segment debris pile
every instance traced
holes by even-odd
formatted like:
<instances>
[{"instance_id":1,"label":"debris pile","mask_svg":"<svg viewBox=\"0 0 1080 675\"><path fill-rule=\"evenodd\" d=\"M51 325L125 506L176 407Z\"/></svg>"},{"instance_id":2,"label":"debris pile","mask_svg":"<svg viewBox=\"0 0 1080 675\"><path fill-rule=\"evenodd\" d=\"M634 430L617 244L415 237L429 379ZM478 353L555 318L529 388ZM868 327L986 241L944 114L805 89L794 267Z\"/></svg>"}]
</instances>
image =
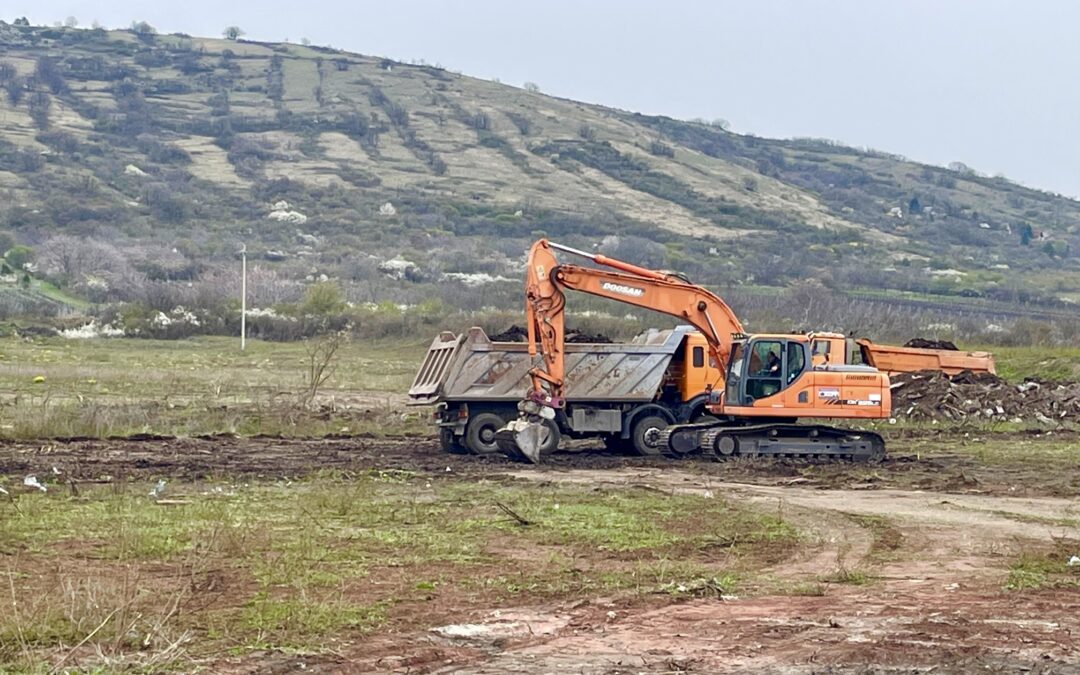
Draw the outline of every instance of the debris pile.
<instances>
[{"instance_id":1,"label":"debris pile","mask_svg":"<svg viewBox=\"0 0 1080 675\"><path fill-rule=\"evenodd\" d=\"M565 339L565 343L577 343L610 344L613 342L611 338L601 334L589 334L571 329L566 332ZM526 342L528 338L527 330L523 327L515 325L498 334L489 336L490 340L494 342Z\"/></svg>"},{"instance_id":2,"label":"debris pile","mask_svg":"<svg viewBox=\"0 0 1080 675\"><path fill-rule=\"evenodd\" d=\"M569 343L612 344L612 339L601 334L590 334L574 330L569 330L566 335L565 342Z\"/></svg>"},{"instance_id":3,"label":"debris pile","mask_svg":"<svg viewBox=\"0 0 1080 675\"><path fill-rule=\"evenodd\" d=\"M527 341L527 330L523 327L515 325L498 334L489 336L490 340L494 342L523 342Z\"/></svg>"},{"instance_id":4,"label":"debris pile","mask_svg":"<svg viewBox=\"0 0 1080 675\"><path fill-rule=\"evenodd\" d=\"M954 351L958 351L957 347L953 342L946 340L930 340L922 338L913 338L904 344L903 347Z\"/></svg>"},{"instance_id":5,"label":"debris pile","mask_svg":"<svg viewBox=\"0 0 1080 675\"><path fill-rule=\"evenodd\" d=\"M891 379L893 415L915 419L948 420L956 421L978 417L1003 421L1024 422L1033 421L1044 424L1055 424L1080 421L1080 382L1060 383L1029 379L1018 385L1010 384L993 374L964 371L952 376L937 371L894 374Z\"/></svg>"}]
</instances>

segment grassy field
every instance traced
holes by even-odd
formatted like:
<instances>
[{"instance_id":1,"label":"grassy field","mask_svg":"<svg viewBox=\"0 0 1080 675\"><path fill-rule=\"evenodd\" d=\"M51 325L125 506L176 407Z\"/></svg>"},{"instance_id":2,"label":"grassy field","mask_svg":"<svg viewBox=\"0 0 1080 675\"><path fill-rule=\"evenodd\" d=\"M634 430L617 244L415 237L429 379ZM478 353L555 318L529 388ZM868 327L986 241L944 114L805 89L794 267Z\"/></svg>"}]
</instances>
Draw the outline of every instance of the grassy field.
<instances>
[{"instance_id":1,"label":"grassy field","mask_svg":"<svg viewBox=\"0 0 1080 675\"><path fill-rule=\"evenodd\" d=\"M400 654L401 636L430 635L431 628L479 620L505 608L596 605L594 621L705 596L830 598L887 584L891 567L921 555L905 543L914 532L888 510L856 511L866 487L912 490L913 499L939 490L954 510L1063 531L1076 527L1075 512L1048 507L1034 515L1009 502L992 509L962 501L969 489L985 495L1075 495L1075 434L893 428L888 442L902 459L883 465L683 462L670 481L652 464L628 469L638 477L619 483L625 457L562 454L548 475L524 481L513 464L442 454L429 437L425 415L404 409L404 395L428 341L345 342L333 361L334 371L312 405L304 401L312 344L251 342L243 353L234 340L73 340L51 339L0 341L1 434L10 438L127 434L352 435L372 437L314 441L220 438L154 441L28 442L5 444L7 472L0 479L0 672L55 672L92 666L91 672L213 671L225 661L271 665L259 659L316 657L386 648ZM1065 564L1074 544L1018 550L1002 538L985 587L1016 594L1076 586L1075 568ZM853 510L825 516L779 499L742 500L717 487L725 480L805 485L803 500L828 488L849 493ZM1069 362L1071 351L1007 350L998 361L1016 379L1048 358ZM795 558L814 563L791 574L786 566ZM48 490L21 483L32 471ZM582 472L579 484L558 475Z\"/></svg>"},{"instance_id":2,"label":"grassy field","mask_svg":"<svg viewBox=\"0 0 1080 675\"><path fill-rule=\"evenodd\" d=\"M797 542L797 531L776 513L761 513L720 499L632 490L601 492L587 488L516 485L396 471L375 471L357 476L318 474L297 483L200 483L171 488L160 502L148 497L149 484L126 484L33 495L0 504L0 576L5 576L0 605L0 671L43 671L96 648L105 666L146 671L190 667L193 661L269 649L298 653L331 650L335 643L376 630L401 630L479 604L514 602L514 598L561 599L589 593L626 591L632 595L730 593L739 588L748 569L780 557Z\"/></svg>"},{"instance_id":3,"label":"grassy field","mask_svg":"<svg viewBox=\"0 0 1080 675\"><path fill-rule=\"evenodd\" d=\"M0 423L0 436L8 438L129 435L135 433L190 435L219 433L313 435L372 431L401 432L409 425L401 405L427 341L346 342L331 362L332 372L316 398L315 407L296 404L307 385L311 344L250 341L242 353L236 339L208 337L181 341L164 341L129 339L85 340L46 339L0 341L0 385L5 413Z\"/></svg>"},{"instance_id":4,"label":"grassy field","mask_svg":"<svg viewBox=\"0 0 1080 675\"><path fill-rule=\"evenodd\" d=\"M998 375L1012 382L1019 382L1028 377L1033 377L1053 381L1080 381L1080 348L1072 347L994 347L985 349L994 353Z\"/></svg>"},{"instance_id":5,"label":"grassy field","mask_svg":"<svg viewBox=\"0 0 1080 675\"><path fill-rule=\"evenodd\" d=\"M0 402L5 414L0 421L0 438L89 437L141 434L194 435L223 433L304 436L338 433L427 433L420 411L405 409L405 393L427 346L427 337L403 341L345 342L331 363L331 374L312 405L299 404L307 384L313 344L250 341L242 353L235 339L206 337L179 341L112 339L77 340L54 338L0 340ZM1013 383L1030 376L1053 380L1080 379L1080 348L995 348L998 373Z\"/></svg>"}]
</instances>

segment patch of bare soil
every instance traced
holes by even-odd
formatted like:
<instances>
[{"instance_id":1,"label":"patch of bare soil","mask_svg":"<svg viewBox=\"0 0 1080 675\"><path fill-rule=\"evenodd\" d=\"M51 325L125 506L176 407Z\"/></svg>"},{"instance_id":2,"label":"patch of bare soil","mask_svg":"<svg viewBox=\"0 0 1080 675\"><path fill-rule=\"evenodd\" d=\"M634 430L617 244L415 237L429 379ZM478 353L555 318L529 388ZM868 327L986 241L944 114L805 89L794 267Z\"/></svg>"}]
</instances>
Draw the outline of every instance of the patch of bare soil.
<instances>
[{"instance_id":1,"label":"patch of bare soil","mask_svg":"<svg viewBox=\"0 0 1080 675\"><path fill-rule=\"evenodd\" d=\"M487 673L675 673L782 672L787 673L910 672L932 669L936 672L1014 672L1018 671L1055 672L1078 667L1078 654L1072 637L1079 628L1080 598L1046 592L1027 595L1021 604L998 592L984 589L945 590L937 584L919 588L835 589L819 597L775 596L732 601L698 600L609 618L572 623L555 637L528 639L477 664L451 664L430 672Z\"/></svg>"},{"instance_id":2,"label":"patch of bare soil","mask_svg":"<svg viewBox=\"0 0 1080 675\"><path fill-rule=\"evenodd\" d=\"M946 672L1080 669L1080 651L1072 638L1080 629L1080 593L1056 591L1016 593L1003 590L1005 560L1028 546L1055 537L1077 538L1080 529L1061 520L1080 513L1080 499L1004 498L981 495L941 495L911 490L851 491L716 482L688 472L622 469L610 471L518 471L516 478L589 484L598 487L637 487L722 496L728 499L774 505L806 532L812 544L764 573L784 583L826 579L838 569L866 569L867 585L824 583L809 595L773 595L700 599L656 607L611 607L607 612L577 610L550 634L520 635L478 662L449 664L432 672L504 673L757 672L908 672L930 668ZM483 643L489 631L498 631L498 617L490 617L458 642ZM889 534L887 557L870 562L875 538ZM883 518L889 532L860 525L857 517ZM550 615L538 611L534 620L550 627Z\"/></svg>"}]
</instances>

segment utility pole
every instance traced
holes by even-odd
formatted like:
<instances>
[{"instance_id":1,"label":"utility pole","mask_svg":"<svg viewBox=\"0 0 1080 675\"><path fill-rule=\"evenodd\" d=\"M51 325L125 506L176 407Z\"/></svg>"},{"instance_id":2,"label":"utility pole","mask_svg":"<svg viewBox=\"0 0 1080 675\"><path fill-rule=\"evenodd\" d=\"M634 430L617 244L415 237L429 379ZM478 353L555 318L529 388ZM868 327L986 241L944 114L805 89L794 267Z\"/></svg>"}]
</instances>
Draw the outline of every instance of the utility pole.
<instances>
[{"instance_id":1,"label":"utility pole","mask_svg":"<svg viewBox=\"0 0 1080 675\"><path fill-rule=\"evenodd\" d=\"M241 302L241 351L245 350L246 344L246 253L246 243L243 244L240 252L242 259L242 279Z\"/></svg>"}]
</instances>

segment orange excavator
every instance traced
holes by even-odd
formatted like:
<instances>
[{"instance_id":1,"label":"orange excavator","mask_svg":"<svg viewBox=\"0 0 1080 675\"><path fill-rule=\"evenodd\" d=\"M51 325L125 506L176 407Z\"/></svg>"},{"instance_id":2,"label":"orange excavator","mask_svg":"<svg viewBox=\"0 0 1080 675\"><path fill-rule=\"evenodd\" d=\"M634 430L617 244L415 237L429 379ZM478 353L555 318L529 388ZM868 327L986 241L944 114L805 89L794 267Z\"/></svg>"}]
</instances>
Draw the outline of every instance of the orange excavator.
<instances>
[{"instance_id":1,"label":"orange excavator","mask_svg":"<svg viewBox=\"0 0 1080 675\"><path fill-rule=\"evenodd\" d=\"M799 418L881 419L889 417L891 408L889 375L870 366L829 363L814 355L815 333L747 335L731 308L718 296L677 274L652 270L539 239L529 250L526 277L526 308L529 355L541 355L543 364L530 369L531 389L518 406L519 416L495 433L498 448L513 458L537 463L551 425L567 414L564 388L565 370L565 289L574 290L661 312L690 323L704 336L710 360L723 380L709 384L708 417L701 421L652 429L649 440L663 453L674 457L698 452L719 456L822 456L865 461L881 460L886 448L879 434L812 424L797 424ZM554 251L585 257L599 267L559 264Z\"/></svg>"}]
</instances>

